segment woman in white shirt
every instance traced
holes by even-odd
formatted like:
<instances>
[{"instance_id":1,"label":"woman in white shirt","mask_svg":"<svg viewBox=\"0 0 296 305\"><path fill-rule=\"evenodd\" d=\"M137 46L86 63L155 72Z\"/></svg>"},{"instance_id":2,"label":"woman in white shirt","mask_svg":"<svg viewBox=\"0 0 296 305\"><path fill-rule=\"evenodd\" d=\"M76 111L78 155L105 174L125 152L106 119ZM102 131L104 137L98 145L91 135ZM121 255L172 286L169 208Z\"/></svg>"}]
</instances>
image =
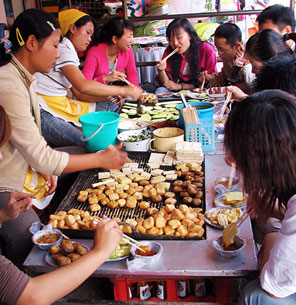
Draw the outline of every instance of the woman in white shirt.
<instances>
[{"instance_id":1,"label":"woman in white shirt","mask_svg":"<svg viewBox=\"0 0 296 305\"><path fill-rule=\"evenodd\" d=\"M225 143L226 151L232 158L237 170L242 175L245 191L250 194L248 200L248 210L251 217L255 217L262 213L282 220L282 226L278 233L270 233L266 237L258 258L260 273L260 280L255 280L246 286L240 297L239 304L267 305L280 304L296 304L296 206L296 160L295 156L296 146L296 97L279 90L265 90L246 98L233 109L226 124L225 133Z\"/></svg>"}]
</instances>

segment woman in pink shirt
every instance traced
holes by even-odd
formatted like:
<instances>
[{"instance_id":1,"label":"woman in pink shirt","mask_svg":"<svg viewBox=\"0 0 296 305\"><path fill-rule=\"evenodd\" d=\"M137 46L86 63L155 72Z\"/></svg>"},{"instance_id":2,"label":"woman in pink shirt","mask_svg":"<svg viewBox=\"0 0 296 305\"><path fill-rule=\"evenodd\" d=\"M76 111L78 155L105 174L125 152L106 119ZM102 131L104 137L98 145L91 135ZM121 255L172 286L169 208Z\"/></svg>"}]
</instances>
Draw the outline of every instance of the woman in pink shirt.
<instances>
[{"instance_id":1,"label":"woman in pink shirt","mask_svg":"<svg viewBox=\"0 0 296 305\"><path fill-rule=\"evenodd\" d=\"M170 23L167 29L166 34L169 44L163 55L164 58L175 49L178 48L180 49L171 57L167 60L161 60L157 66L159 81L161 85L170 91L186 90L190 90L198 86L198 74L203 70L214 72L216 72L216 66L217 58L213 46L206 42L202 42L198 37L191 23L186 19L177 18ZM159 91L160 87L156 92Z\"/></svg>"},{"instance_id":2,"label":"woman in pink shirt","mask_svg":"<svg viewBox=\"0 0 296 305\"><path fill-rule=\"evenodd\" d=\"M95 80L102 83L125 82L126 79L135 85L138 85L138 77L133 52L131 46L133 39L133 34L134 28L132 23L120 17L113 18L95 33L94 46L90 48L87 54L83 69L83 73L86 78L91 80Z\"/></svg>"}]
</instances>

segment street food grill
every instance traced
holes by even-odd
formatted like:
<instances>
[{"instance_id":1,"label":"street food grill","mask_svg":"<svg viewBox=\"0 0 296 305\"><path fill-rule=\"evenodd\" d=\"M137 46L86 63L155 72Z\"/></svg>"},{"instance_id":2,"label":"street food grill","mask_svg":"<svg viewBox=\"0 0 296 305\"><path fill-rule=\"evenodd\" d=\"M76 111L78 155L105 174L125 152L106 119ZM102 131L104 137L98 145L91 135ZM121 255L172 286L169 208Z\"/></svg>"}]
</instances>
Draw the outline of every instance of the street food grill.
<instances>
[{"instance_id":1,"label":"street food grill","mask_svg":"<svg viewBox=\"0 0 296 305\"><path fill-rule=\"evenodd\" d=\"M149 153L133 153L129 156L138 164L139 173L132 175L134 173L123 175L123 173L114 178L107 178L109 173L98 170L85 171L81 173L54 215L50 215L50 221L68 235L76 237L88 238L93 236L93 232L89 231L94 229L92 218L99 218L105 215L116 220L120 223L124 222L129 224L121 224L124 233L133 234L135 238L152 239L196 239L205 238L204 223L204 195L203 172L200 167L196 169L195 176L184 163L176 167L170 166L165 166L160 169L162 175L151 170L146 167L148 161ZM106 177L110 182L103 181L97 182L98 173L102 177ZM120 186L118 191L114 182L124 182L124 187ZM71 223L76 218L76 223ZM72 221L69 223L69 216ZM92 184L96 188L91 188Z\"/></svg>"}]
</instances>

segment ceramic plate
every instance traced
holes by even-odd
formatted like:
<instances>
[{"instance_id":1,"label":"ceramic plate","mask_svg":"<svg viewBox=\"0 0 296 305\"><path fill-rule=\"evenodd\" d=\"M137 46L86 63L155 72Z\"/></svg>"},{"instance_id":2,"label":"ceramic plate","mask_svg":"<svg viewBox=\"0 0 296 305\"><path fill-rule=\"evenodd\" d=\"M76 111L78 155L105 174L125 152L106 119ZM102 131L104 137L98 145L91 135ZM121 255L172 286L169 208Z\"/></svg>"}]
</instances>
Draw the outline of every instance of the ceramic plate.
<instances>
[{"instance_id":1,"label":"ceramic plate","mask_svg":"<svg viewBox=\"0 0 296 305\"><path fill-rule=\"evenodd\" d=\"M157 97L164 98L169 98L175 95L171 92L166 92L162 93L156 94Z\"/></svg>"},{"instance_id":2,"label":"ceramic plate","mask_svg":"<svg viewBox=\"0 0 296 305\"><path fill-rule=\"evenodd\" d=\"M227 226L222 226L214 224L206 217L206 214L204 218L204 219L207 224L213 227L218 229L222 230ZM212 208L206 211L207 212L215 212L213 211L228 209L234 208L236 207L225 208L227 207L222 208L224 207L219 208L217 206L216 208Z\"/></svg>"},{"instance_id":3,"label":"ceramic plate","mask_svg":"<svg viewBox=\"0 0 296 305\"><path fill-rule=\"evenodd\" d=\"M225 193L221 194L219 194L215 197L214 201L214 205L219 208L239 208L244 209L246 208L247 198L248 195L244 193L244 201L239 204L231 205L229 205L225 204L224 200L224 196L227 194Z\"/></svg>"},{"instance_id":4,"label":"ceramic plate","mask_svg":"<svg viewBox=\"0 0 296 305\"><path fill-rule=\"evenodd\" d=\"M110 258L105 261L107 262L114 262L126 259L128 256L128 255L120 257L114 259L110 259Z\"/></svg>"}]
</instances>

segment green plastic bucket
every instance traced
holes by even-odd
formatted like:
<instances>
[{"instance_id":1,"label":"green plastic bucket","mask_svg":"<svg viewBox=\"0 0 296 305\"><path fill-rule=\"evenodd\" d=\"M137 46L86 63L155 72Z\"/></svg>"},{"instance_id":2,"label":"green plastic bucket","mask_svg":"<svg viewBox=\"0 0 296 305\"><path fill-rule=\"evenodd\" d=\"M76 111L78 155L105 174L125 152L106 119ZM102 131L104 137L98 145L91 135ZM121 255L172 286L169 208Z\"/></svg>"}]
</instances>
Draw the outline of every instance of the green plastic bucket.
<instances>
[{"instance_id":1,"label":"green plastic bucket","mask_svg":"<svg viewBox=\"0 0 296 305\"><path fill-rule=\"evenodd\" d=\"M90 152L94 152L100 150L106 149L110 144L115 145L116 143L116 138L118 134L118 123L120 119L120 114L113 112L101 111L99 112L93 112L83 115L79 119L80 124L81 122L83 136L81 140L86 141L86 147Z\"/></svg>"}]
</instances>

